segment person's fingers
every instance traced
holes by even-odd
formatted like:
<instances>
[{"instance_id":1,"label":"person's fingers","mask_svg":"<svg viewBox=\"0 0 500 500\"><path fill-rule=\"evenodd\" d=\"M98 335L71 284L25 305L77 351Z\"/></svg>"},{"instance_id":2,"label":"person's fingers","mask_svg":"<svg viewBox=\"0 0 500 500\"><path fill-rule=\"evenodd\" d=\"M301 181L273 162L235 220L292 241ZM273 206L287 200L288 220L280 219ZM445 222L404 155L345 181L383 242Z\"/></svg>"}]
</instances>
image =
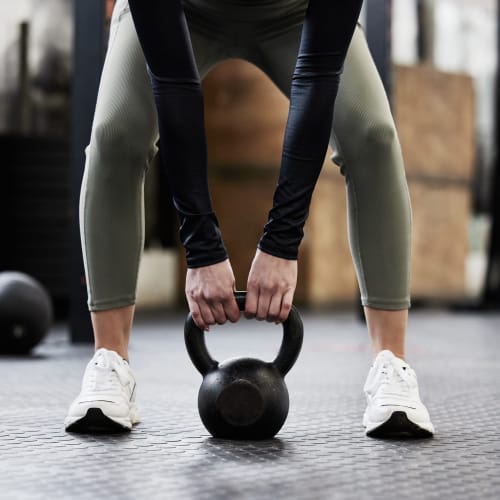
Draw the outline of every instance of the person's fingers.
<instances>
[{"instance_id":1,"label":"person's fingers","mask_svg":"<svg viewBox=\"0 0 500 500\"><path fill-rule=\"evenodd\" d=\"M220 302L214 302L209 305L210 308L213 316L216 323L220 325L224 324L227 320L227 317L222 303Z\"/></svg>"},{"instance_id":2,"label":"person's fingers","mask_svg":"<svg viewBox=\"0 0 500 500\"><path fill-rule=\"evenodd\" d=\"M188 299L188 303L189 309L191 313L192 318L197 327L203 330L208 330L208 326L204 321L200 311L200 309L198 305L195 301Z\"/></svg>"},{"instance_id":3,"label":"person's fingers","mask_svg":"<svg viewBox=\"0 0 500 500\"><path fill-rule=\"evenodd\" d=\"M198 302L198 304L203 322L207 325L206 331L207 330L208 331L209 330L209 326L215 324L216 322L212 312L209 306L206 302Z\"/></svg>"},{"instance_id":4,"label":"person's fingers","mask_svg":"<svg viewBox=\"0 0 500 500\"><path fill-rule=\"evenodd\" d=\"M279 316L281 308L282 300L282 293L277 291L271 298L268 312L266 320L270 322L274 322L278 321Z\"/></svg>"},{"instance_id":5,"label":"person's fingers","mask_svg":"<svg viewBox=\"0 0 500 500\"><path fill-rule=\"evenodd\" d=\"M235 297L232 292L231 295L225 300L224 300L222 304L227 318L230 321L234 323L238 321L240 317L240 311Z\"/></svg>"},{"instance_id":6,"label":"person's fingers","mask_svg":"<svg viewBox=\"0 0 500 500\"><path fill-rule=\"evenodd\" d=\"M256 318L261 321L266 319L268 315L269 308L271 300L271 294L268 292L261 289L259 291L257 309Z\"/></svg>"},{"instance_id":7,"label":"person's fingers","mask_svg":"<svg viewBox=\"0 0 500 500\"><path fill-rule=\"evenodd\" d=\"M248 287L246 296L244 316L248 319L256 318L255 317L257 313L258 295L258 288L250 283L246 286Z\"/></svg>"},{"instance_id":8,"label":"person's fingers","mask_svg":"<svg viewBox=\"0 0 500 500\"><path fill-rule=\"evenodd\" d=\"M290 312L292 306L294 293L294 289L288 289L290 290L286 291L282 299L280 312L278 318L279 321L282 322L286 321Z\"/></svg>"}]
</instances>

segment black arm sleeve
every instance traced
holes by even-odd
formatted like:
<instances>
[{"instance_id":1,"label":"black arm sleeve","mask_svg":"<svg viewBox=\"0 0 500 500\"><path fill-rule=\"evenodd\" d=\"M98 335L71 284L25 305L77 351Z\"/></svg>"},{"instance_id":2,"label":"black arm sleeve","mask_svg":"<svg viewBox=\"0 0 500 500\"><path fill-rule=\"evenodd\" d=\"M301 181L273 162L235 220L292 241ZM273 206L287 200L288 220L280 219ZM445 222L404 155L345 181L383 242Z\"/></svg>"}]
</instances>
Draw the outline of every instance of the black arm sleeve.
<instances>
[{"instance_id":1,"label":"black arm sleeve","mask_svg":"<svg viewBox=\"0 0 500 500\"><path fill-rule=\"evenodd\" d=\"M209 195L207 176L207 157L201 89L185 19L180 0L129 0L131 11L150 72L159 118L160 141L165 166L172 190L174 203L181 221L180 238L185 248L189 267L198 267L223 262L227 257ZM290 259L296 259L314 187L318 178L327 146L332 120L334 104L343 63L359 13L362 0L310 0L305 19L299 53L292 83L290 106L279 181L274 198L274 204L259 247L267 253Z\"/></svg>"},{"instance_id":2,"label":"black arm sleeve","mask_svg":"<svg viewBox=\"0 0 500 500\"><path fill-rule=\"evenodd\" d=\"M208 189L206 136L204 126L203 101L199 77L196 67L188 30L180 0L128 0L140 42L147 61L159 118L160 144L164 164L172 191L174 204L180 218L180 239L185 248L188 267L199 267L224 261L227 255L212 207Z\"/></svg>"},{"instance_id":3,"label":"black arm sleeve","mask_svg":"<svg viewBox=\"0 0 500 500\"><path fill-rule=\"evenodd\" d=\"M300 47L292 82L289 113L285 134L283 153L279 179L273 203L259 248L268 253L281 258L296 259L299 245L303 236L303 227L307 218L312 194L321 170L328 144L333 118L333 111L344 61L361 8L362 0L310 0L303 27Z\"/></svg>"}]
</instances>

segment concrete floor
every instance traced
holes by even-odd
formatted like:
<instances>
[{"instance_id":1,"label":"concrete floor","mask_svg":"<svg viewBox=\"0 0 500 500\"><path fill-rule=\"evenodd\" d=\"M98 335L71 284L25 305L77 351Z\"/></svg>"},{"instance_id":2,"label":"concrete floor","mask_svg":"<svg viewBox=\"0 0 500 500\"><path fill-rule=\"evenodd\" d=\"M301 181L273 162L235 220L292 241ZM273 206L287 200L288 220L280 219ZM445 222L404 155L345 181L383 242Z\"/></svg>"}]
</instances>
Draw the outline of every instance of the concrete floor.
<instances>
[{"instance_id":1,"label":"concrete floor","mask_svg":"<svg viewBox=\"0 0 500 500\"><path fill-rule=\"evenodd\" d=\"M0 358L0 499L23 499L282 499L471 499L500 498L500 315L477 315L416 311L411 317L407 358L418 373L422 396L429 409L437 432L431 440L378 440L365 437L361 423L364 406L362 387L371 359L364 326L350 314L304 314L305 338L301 355L286 379L292 402L287 422L275 439L262 442L234 442L214 439L209 436L197 416L196 399L201 378L188 359L183 342L183 316L145 316L137 320L130 357L137 376L142 423L126 435L96 436L66 434L62 424L68 405L78 391L83 370L92 353L89 346L70 346L65 326L56 327L30 358ZM243 319L239 324L214 328L207 341L211 352L219 360L239 354L273 359L281 340L280 327Z\"/></svg>"}]
</instances>

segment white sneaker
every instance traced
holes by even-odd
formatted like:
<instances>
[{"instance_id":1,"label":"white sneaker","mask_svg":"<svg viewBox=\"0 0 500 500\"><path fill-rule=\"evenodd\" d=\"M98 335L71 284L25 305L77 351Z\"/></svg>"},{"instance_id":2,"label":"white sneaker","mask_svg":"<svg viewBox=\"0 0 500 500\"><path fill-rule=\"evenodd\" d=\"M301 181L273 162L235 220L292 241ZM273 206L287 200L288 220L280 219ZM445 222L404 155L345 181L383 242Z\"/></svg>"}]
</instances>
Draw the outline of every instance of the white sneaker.
<instances>
[{"instance_id":1,"label":"white sneaker","mask_svg":"<svg viewBox=\"0 0 500 500\"><path fill-rule=\"evenodd\" d=\"M416 374L406 362L396 357L390 350L384 350L378 354L368 374L364 388L368 404L363 419L363 424L366 429L366 435L374 437L431 437L434 433L434 428L430 420L429 413L420 399Z\"/></svg>"},{"instance_id":2,"label":"white sneaker","mask_svg":"<svg viewBox=\"0 0 500 500\"><path fill-rule=\"evenodd\" d=\"M130 430L140 420L135 399L136 381L127 361L120 357L116 352L101 348L95 354L87 366L83 378L81 392L71 405L65 420L66 431L91 433L104 432L117 432Z\"/></svg>"}]
</instances>

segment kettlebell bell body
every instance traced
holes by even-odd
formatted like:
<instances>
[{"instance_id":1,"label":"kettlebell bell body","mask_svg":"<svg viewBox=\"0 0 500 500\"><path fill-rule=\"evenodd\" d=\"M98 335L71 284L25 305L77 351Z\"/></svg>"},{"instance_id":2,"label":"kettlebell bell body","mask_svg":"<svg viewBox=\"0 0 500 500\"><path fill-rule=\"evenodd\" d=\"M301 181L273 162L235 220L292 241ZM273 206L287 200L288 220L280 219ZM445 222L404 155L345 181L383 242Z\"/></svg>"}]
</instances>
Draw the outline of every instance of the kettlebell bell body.
<instances>
[{"instance_id":1,"label":"kettlebell bell body","mask_svg":"<svg viewBox=\"0 0 500 500\"><path fill-rule=\"evenodd\" d=\"M281 428L285 421L289 410L289 397L287 388L283 378L273 364L250 358L235 358L220 363L217 368L206 374L199 391L198 400L198 406L201 419L206 428L213 436L237 439L264 439L273 437Z\"/></svg>"},{"instance_id":2,"label":"kettlebell bell body","mask_svg":"<svg viewBox=\"0 0 500 500\"><path fill-rule=\"evenodd\" d=\"M283 341L277 357L272 363L252 358L234 358L219 363L210 356L206 347L203 330L199 330L189 314L185 326L185 339L188 352L193 363L204 377L198 395L198 408L201 420L207 429L214 437L230 439L269 439L279 432L287 417L289 408L289 396L284 377L296 361L302 345L303 327L298 311L293 307L287 320L283 325ZM235 292L240 311L244 309L246 292Z\"/></svg>"}]
</instances>

